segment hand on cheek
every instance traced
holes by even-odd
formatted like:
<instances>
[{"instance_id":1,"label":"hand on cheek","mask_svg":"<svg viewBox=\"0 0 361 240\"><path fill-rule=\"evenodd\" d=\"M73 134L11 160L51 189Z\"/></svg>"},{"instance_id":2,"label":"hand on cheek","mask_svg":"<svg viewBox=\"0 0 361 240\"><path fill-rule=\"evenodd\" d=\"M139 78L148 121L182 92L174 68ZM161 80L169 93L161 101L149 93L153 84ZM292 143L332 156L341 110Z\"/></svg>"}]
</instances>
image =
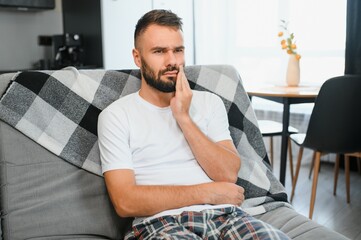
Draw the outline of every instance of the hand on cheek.
<instances>
[{"instance_id":1,"label":"hand on cheek","mask_svg":"<svg viewBox=\"0 0 361 240\"><path fill-rule=\"evenodd\" d=\"M174 116L179 124L184 121L188 120L189 118L189 109L192 97L192 92L189 85L188 81L185 75L183 66L181 64L179 67L179 71L177 76L176 85L176 89L175 96L172 98L171 103L171 108Z\"/></svg>"}]
</instances>

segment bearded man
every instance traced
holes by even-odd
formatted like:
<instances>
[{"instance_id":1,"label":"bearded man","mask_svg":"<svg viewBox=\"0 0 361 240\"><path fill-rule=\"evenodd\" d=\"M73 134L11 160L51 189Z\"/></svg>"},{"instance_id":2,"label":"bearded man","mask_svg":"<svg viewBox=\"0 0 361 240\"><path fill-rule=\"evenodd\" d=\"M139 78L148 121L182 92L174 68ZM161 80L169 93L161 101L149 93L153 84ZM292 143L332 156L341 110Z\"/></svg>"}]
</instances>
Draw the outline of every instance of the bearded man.
<instances>
[{"instance_id":1,"label":"bearded man","mask_svg":"<svg viewBox=\"0 0 361 240\"><path fill-rule=\"evenodd\" d=\"M102 165L102 170L110 197L118 215L124 217L135 217L132 230L127 234L126 239L250 239L257 237L261 239L289 239L283 233L267 224L246 214L240 207L244 199L244 188L235 184L241 164L241 160L231 138L225 106L219 97L209 92L191 90L183 69L185 64L184 57L185 48L183 38L181 19L171 11L161 10L154 10L145 14L138 22L135 30L133 55L134 61L141 71L141 87L139 91L121 98L110 105L100 114L98 124L98 134Z\"/></svg>"}]
</instances>

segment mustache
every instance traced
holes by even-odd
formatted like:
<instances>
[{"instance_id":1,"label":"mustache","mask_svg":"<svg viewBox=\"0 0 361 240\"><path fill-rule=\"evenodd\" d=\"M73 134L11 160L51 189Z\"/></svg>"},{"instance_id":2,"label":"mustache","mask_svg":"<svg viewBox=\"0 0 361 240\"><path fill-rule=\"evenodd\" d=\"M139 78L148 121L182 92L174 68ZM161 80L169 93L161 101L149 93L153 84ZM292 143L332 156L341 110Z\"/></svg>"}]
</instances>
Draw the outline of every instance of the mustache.
<instances>
[{"instance_id":1,"label":"mustache","mask_svg":"<svg viewBox=\"0 0 361 240\"><path fill-rule=\"evenodd\" d=\"M171 66L167 66L167 68L163 70L161 70L161 74L163 74L169 71L175 71L173 70L179 71L179 67L175 65Z\"/></svg>"}]
</instances>

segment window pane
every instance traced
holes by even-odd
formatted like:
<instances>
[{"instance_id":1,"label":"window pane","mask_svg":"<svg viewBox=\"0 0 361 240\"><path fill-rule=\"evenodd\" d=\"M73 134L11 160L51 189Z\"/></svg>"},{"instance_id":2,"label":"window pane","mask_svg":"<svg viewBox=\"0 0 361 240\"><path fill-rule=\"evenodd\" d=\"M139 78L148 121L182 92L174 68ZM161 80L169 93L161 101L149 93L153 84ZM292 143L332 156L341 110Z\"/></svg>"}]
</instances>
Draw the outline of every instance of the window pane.
<instances>
[{"instance_id":1,"label":"window pane","mask_svg":"<svg viewBox=\"0 0 361 240\"><path fill-rule=\"evenodd\" d=\"M295 34L298 51L302 56L301 61L301 83L312 82L321 83L331 77L344 74L344 65L346 22L346 0L329 1L325 0L229 0L225 1L217 0L196 0L195 4L196 34L196 64L232 64L238 69L245 83L268 82L285 85L285 79L288 56L285 51L281 50L280 39L276 36L280 28L280 19L289 20L289 30ZM207 11L204 11L204 4L207 4Z\"/></svg>"}]
</instances>

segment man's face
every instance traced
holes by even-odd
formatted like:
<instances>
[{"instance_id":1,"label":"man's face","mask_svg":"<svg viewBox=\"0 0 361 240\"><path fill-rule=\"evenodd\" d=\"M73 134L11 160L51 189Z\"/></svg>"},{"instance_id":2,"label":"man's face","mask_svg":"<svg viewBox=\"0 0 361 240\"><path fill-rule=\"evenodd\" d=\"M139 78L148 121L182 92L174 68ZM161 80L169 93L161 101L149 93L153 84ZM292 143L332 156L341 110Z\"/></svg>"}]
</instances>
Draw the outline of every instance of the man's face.
<instances>
[{"instance_id":1,"label":"man's face","mask_svg":"<svg viewBox=\"0 0 361 240\"><path fill-rule=\"evenodd\" d=\"M175 88L178 71L180 65L184 65L184 49L182 32L174 28L156 25L150 25L140 37L137 42L137 49L132 50L135 62L142 72L142 76L147 84L160 91L165 92L174 92Z\"/></svg>"},{"instance_id":2,"label":"man's face","mask_svg":"<svg viewBox=\"0 0 361 240\"><path fill-rule=\"evenodd\" d=\"M149 85L158 90L162 92L174 92L175 90L176 77L172 76L167 77L166 80L162 80L162 76L166 75L168 71L169 72L178 72L179 69L178 66L168 66L166 69L160 70L157 72L150 67L146 62L142 56L141 58L141 64L142 62L141 70L142 76L148 85Z\"/></svg>"}]
</instances>

